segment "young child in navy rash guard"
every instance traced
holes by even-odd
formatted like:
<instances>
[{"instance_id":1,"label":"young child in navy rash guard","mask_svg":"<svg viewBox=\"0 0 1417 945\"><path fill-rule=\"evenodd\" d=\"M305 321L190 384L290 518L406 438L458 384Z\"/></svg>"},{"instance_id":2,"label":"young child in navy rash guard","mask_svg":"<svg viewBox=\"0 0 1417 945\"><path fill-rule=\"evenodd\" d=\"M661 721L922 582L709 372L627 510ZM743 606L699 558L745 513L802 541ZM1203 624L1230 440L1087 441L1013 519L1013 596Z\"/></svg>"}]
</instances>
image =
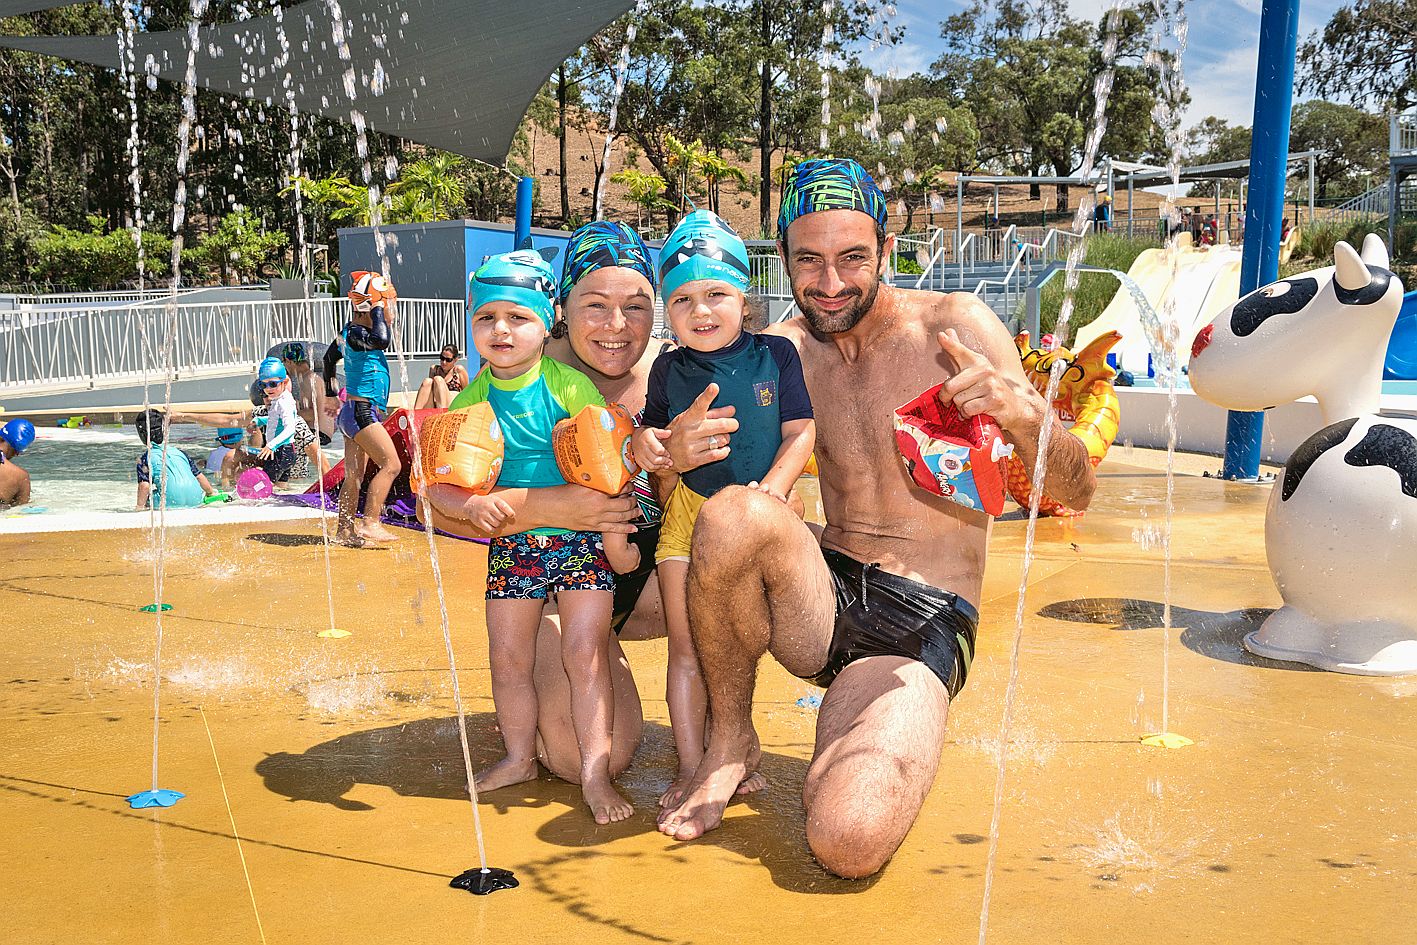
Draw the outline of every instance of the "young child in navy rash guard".
<instances>
[{"instance_id":1,"label":"young child in navy rash guard","mask_svg":"<svg viewBox=\"0 0 1417 945\"><path fill-rule=\"evenodd\" d=\"M728 485L744 485L785 501L812 453L816 435L813 414L797 349L785 338L746 333L743 322L751 310L745 292L750 282L745 244L723 220L708 211L696 210L684 218L667 239L661 252L660 267L665 314L681 346L661 354L651 369L642 427L634 437L635 458L642 467L663 476L671 464L663 443L666 426L711 386L718 388L712 407L734 406L740 429L732 435L729 456L683 474L667 501L656 558L669 633L667 697L679 761L679 776L661 798L661 806L673 807L696 769L704 751L706 693L689 631L686 589L692 532L699 510L710 497Z\"/></svg>"}]
</instances>

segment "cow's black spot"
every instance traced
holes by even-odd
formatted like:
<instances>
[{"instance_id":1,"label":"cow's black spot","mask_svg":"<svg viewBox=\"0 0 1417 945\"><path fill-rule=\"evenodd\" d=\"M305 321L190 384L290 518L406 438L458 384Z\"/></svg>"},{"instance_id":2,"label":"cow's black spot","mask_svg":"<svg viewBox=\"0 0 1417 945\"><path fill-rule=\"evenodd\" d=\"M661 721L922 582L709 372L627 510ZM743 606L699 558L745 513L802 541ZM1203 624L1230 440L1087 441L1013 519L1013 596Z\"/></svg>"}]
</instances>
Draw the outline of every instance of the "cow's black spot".
<instances>
[{"instance_id":1,"label":"cow's black spot","mask_svg":"<svg viewBox=\"0 0 1417 945\"><path fill-rule=\"evenodd\" d=\"M1281 496L1282 502L1291 498L1311 466L1324 453L1342 443L1356 423L1358 418L1350 418L1323 428L1312 435L1295 450L1286 464Z\"/></svg>"},{"instance_id":2,"label":"cow's black spot","mask_svg":"<svg viewBox=\"0 0 1417 945\"><path fill-rule=\"evenodd\" d=\"M1370 274L1370 281L1367 285L1355 290L1347 290L1334 279L1335 294L1339 302L1347 306L1369 305L1377 302L1386 295L1393 273L1388 270L1370 265L1366 267Z\"/></svg>"},{"instance_id":3,"label":"cow's black spot","mask_svg":"<svg viewBox=\"0 0 1417 945\"><path fill-rule=\"evenodd\" d=\"M1236 337L1247 337L1260 327L1270 317L1282 314L1292 314L1304 308L1318 293L1318 281L1313 278L1297 278L1280 281L1253 293L1236 303L1231 314L1231 330ZM1266 294L1280 285L1286 285L1288 289L1281 294Z\"/></svg>"},{"instance_id":4,"label":"cow's black spot","mask_svg":"<svg viewBox=\"0 0 1417 945\"><path fill-rule=\"evenodd\" d=\"M1345 454L1344 460L1348 465L1357 467L1384 466L1396 472L1400 478L1402 491L1408 496L1417 498L1417 438L1405 430L1385 423L1375 423L1367 432L1361 441Z\"/></svg>"}]
</instances>

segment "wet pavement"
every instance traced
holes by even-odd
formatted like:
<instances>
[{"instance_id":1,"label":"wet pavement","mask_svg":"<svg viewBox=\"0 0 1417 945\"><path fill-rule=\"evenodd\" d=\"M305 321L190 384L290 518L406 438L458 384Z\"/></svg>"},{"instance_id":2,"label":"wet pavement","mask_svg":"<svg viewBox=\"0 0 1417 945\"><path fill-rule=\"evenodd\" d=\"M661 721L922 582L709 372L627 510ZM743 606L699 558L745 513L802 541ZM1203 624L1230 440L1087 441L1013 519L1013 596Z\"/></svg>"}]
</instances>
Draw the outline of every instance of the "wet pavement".
<instances>
[{"instance_id":1,"label":"wet pavement","mask_svg":"<svg viewBox=\"0 0 1417 945\"><path fill-rule=\"evenodd\" d=\"M815 688L764 662L756 711L769 790L731 806L722 829L680 845L653 832L652 809L675 764L663 697L664 640L625 645L645 703L646 741L621 786L639 809L628 823L596 828L581 806L578 789L548 777L487 796L480 805L490 864L514 870L522 886L481 899L448 888L448 880L478 862L425 539L409 531L392 551L333 550L336 621L351 637L326 641L324 562L315 522L287 522L172 529L167 538L160 785L188 795L171 810L130 811L123 797L151 786L153 627L152 549L137 531L0 536L0 821L6 940L18 943L414 942L976 942L1025 522L1015 512L994 525L978 653L968 685L954 704L940 775L914 830L879 877L851 883L823 873L806 851L799 794L813 738ZM1095 508L1080 522L1041 521L1029 595L989 926L990 942L1094 942L1110 936L1153 942L1393 942L1417 939L1417 817L1412 804L1417 748L1417 680L1338 676L1248 656L1239 642L1279 601L1263 559L1264 488L1200 479L1191 460L1176 485L1171 635L1163 633L1164 476L1151 453L1109 459ZM439 538L475 764L496 753L482 614L483 548ZM1173 752L1139 746L1138 737L1161 726L1164 659L1169 668L1168 727L1196 744Z\"/></svg>"}]
</instances>

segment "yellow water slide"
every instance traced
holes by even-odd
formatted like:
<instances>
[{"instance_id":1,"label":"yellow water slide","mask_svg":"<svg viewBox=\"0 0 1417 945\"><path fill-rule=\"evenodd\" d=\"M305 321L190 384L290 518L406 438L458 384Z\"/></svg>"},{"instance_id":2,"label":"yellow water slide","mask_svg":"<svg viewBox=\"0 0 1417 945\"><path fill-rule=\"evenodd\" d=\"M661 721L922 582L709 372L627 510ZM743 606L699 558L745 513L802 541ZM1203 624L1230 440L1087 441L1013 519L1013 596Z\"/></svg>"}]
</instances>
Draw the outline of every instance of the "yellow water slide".
<instances>
[{"instance_id":1,"label":"yellow water slide","mask_svg":"<svg viewBox=\"0 0 1417 945\"><path fill-rule=\"evenodd\" d=\"M1179 329L1177 347L1181 365L1189 361L1190 343L1197 331L1221 310L1238 299L1241 256L1239 249L1225 244L1198 248L1192 245L1188 234L1182 234L1176 250L1147 249L1136 258L1127 275L1132 287L1123 284L1098 318L1080 329L1072 347L1079 350L1105 332L1115 330L1123 336L1115 348L1120 366L1141 377L1148 373L1148 356L1152 351L1133 290L1140 292L1164 323L1174 317Z\"/></svg>"}]
</instances>

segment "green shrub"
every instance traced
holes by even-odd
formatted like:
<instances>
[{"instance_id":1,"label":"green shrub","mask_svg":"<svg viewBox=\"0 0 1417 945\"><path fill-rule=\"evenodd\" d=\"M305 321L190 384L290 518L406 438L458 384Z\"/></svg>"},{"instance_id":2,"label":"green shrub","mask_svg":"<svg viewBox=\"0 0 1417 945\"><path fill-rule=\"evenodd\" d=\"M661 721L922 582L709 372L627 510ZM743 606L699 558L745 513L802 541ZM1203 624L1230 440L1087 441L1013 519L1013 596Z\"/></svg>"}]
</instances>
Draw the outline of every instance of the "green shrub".
<instances>
[{"instance_id":1,"label":"green shrub","mask_svg":"<svg viewBox=\"0 0 1417 945\"><path fill-rule=\"evenodd\" d=\"M903 254L896 257L896 272L901 275L919 275L923 273L924 269L912 255L907 254Z\"/></svg>"},{"instance_id":2,"label":"green shrub","mask_svg":"<svg viewBox=\"0 0 1417 945\"><path fill-rule=\"evenodd\" d=\"M1112 274L1080 272L1068 332L1069 338L1075 337L1077 330L1092 321L1105 309L1119 288L1118 280ZM1088 265L1127 272L1140 254L1147 249L1156 248L1156 243L1150 239L1111 234L1102 234L1088 238L1083 262ZM1040 299L1040 325L1043 332L1052 332L1056 325L1064 297L1065 275L1060 273L1053 277L1043 289Z\"/></svg>"},{"instance_id":3,"label":"green shrub","mask_svg":"<svg viewBox=\"0 0 1417 945\"><path fill-rule=\"evenodd\" d=\"M118 287L137 278L138 255L132 231L119 229L104 233L104 221L91 215L88 219L90 229L86 232L58 225L41 235L34 243L35 262L34 275L37 279L76 287L82 290L100 290ZM145 231L143 238L143 253L146 271L151 274L166 273L170 264L171 240L160 234Z\"/></svg>"},{"instance_id":4,"label":"green shrub","mask_svg":"<svg viewBox=\"0 0 1417 945\"><path fill-rule=\"evenodd\" d=\"M1340 239L1359 249L1365 237L1371 233L1377 233L1386 243L1388 236L1386 219L1343 223L1321 223L1301 229L1300 241L1292 260L1300 268L1289 271L1301 271L1331 264L1335 245ZM1395 231L1393 243L1389 250L1395 269L1404 264L1409 266L1417 263L1417 221L1400 222Z\"/></svg>"},{"instance_id":5,"label":"green shrub","mask_svg":"<svg viewBox=\"0 0 1417 945\"><path fill-rule=\"evenodd\" d=\"M260 278L263 269L289 241L284 232L264 232L256 218L245 209L226 214L213 233L204 236L190 256L193 263L203 264L219 272L223 282L230 282L233 272L237 281L247 278ZM188 257L184 252L184 266Z\"/></svg>"}]
</instances>

